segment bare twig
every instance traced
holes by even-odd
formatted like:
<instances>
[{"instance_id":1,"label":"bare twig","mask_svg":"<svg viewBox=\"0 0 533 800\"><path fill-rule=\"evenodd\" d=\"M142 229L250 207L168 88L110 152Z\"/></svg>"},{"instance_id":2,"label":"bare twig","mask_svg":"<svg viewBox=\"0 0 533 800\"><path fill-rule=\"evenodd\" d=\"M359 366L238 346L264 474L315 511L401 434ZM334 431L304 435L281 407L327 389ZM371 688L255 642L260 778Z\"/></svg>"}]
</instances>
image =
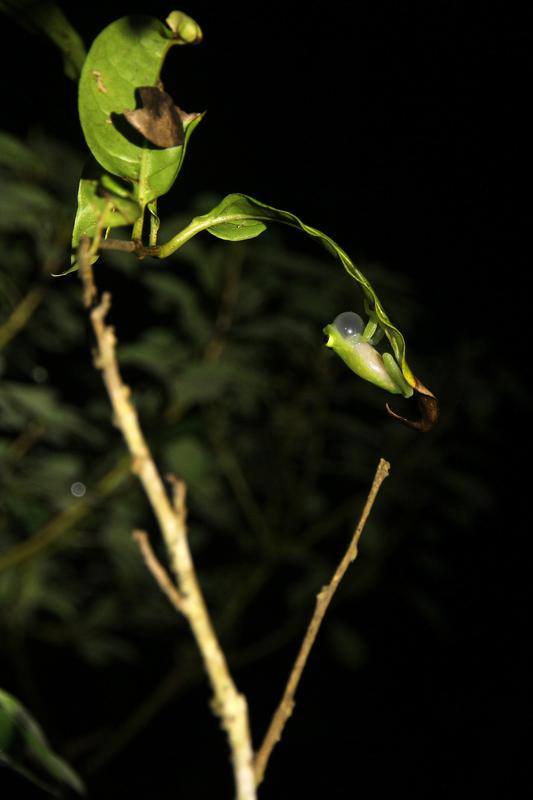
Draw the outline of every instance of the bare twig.
<instances>
[{"instance_id":1,"label":"bare twig","mask_svg":"<svg viewBox=\"0 0 533 800\"><path fill-rule=\"evenodd\" d=\"M267 732L255 758L255 773L257 785L262 781L271 752L280 738L284 727L294 708L294 698L302 673L324 617L335 592L350 564L357 556L359 540L381 485L389 473L390 465L386 460L380 459L364 508L349 545L330 582L321 590L316 599L316 606L291 672L280 703L274 714Z\"/></svg>"},{"instance_id":2,"label":"bare twig","mask_svg":"<svg viewBox=\"0 0 533 800\"><path fill-rule=\"evenodd\" d=\"M214 708L221 721L229 740L238 800L254 800L256 796L251 738L249 727L247 703L243 695L237 691L211 622L197 579L187 540L183 493L174 506L169 498L141 429L136 410L130 399L130 389L122 381L115 353L116 341L113 329L104 322L112 301L109 293L104 293L100 303L92 309L90 316L97 343L95 365L101 372L112 406L116 423L123 435L132 458L132 470L138 476L158 521L177 583L180 600L180 609L188 621L202 656L214 694ZM91 290L87 288L88 254L80 248L78 254L86 294ZM183 513L178 510L181 501Z\"/></svg>"},{"instance_id":3,"label":"bare twig","mask_svg":"<svg viewBox=\"0 0 533 800\"><path fill-rule=\"evenodd\" d=\"M179 591L164 568L158 560L151 546L148 536L145 531L137 530L133 532L133 538L138 544L145 563L163 592L169 599L172 604L179 612L184 613L183 603L183 599Z\"/></svg>"}]
</instances>

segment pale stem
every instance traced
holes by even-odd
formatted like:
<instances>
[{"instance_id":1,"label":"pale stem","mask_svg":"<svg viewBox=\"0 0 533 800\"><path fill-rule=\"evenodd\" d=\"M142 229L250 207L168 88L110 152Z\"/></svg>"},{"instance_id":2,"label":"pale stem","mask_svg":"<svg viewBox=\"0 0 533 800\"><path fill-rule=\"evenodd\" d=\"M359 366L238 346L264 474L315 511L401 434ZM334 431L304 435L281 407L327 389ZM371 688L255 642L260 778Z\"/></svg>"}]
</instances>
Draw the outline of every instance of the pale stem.
<instances>
[{"instance_id":1,"label":"pale stem","mask_svg":"<svg viewBox=\"0 0 533 800\"><path fill-rule=\"evenodd\" d=\"M221 721L229 740L238 800L255 800L256 796L252 748L246 699L237 690L213 628L197 578L188 544L184 509L171 503L140 426L137 412L130 398L131 390L122 380L116 357L116 339L113 329L104 321L112 303L109 293L104 293L100 302L89 312L97 344L94 364L101 372L114 413L115 423L122 432L132 459L132 470L138 477L158 521L177 583L177 591L180 597L180 609L188 621L200 651L214 694L214 708ZM83 240L78 251L81 276L87 275L89 247L89 240Z\"/></svg>"},{"instance_id":2,"label":"pale stem","mask_svg":"<svg viewBox=\"0 0 533 800\"><path fill-rule=\"evenodd\" d=\"M294 708L294 698L302 673L324 617L334 595L351 562L356 558L358 551L358 543L373 505L383 481L389 475L390 465L385 459L380 459L363 511L348 547L335 571L331 580L317 595L315 609L303 640L280 702L274 714L269 727L255 759L255 774L257 784L261 783L272 751L276 743L280 740L283 729Z\"/></svg>"}]
</instances>

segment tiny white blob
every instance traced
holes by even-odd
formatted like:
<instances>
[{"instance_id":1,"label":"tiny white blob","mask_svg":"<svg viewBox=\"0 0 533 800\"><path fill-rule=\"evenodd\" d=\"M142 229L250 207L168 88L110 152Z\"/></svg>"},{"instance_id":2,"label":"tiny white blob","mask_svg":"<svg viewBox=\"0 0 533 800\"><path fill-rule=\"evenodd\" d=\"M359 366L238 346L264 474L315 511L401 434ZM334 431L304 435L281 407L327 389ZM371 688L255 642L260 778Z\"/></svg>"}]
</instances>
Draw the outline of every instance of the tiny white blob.
<instances>
[{"instance_id":1,"label":"tiny white blob","mask_svg":"<svg viewBox=\"0 0 533 800\"><path fill-rule=\"evenodd\" d=\"M72 484L70 488L71 494L75 497L83 497L86 493L86 488L85 484L79 481L77 481Z\"/></svg>"}]
</instances>

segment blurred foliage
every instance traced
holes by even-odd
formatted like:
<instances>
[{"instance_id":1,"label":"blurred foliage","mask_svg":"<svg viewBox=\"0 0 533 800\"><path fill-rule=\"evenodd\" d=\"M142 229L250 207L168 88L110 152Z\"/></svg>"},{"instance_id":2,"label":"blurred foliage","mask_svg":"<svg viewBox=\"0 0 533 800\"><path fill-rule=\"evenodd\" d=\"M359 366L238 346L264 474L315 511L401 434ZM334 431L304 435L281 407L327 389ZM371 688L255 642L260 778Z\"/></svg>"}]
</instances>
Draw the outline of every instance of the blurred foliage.
<instances>
[{"instance_id":1,"label":"blurred foliage","mask_svg":"<svg viewBox=\"0 0 533 800\"><path fill-rule=\"evenodd\" d=\"M50 746L42 729L25 707L21 705L15 697L0 689L0 764L9 766L30 781L44 790L55 796L63 796L67 788L79 794L85 794L85 788L81 780L68 764L56 755Z\"/></svg>"},{"instance_id":2,"label":"blurred foliage","mask_svg":"<svg viewBox=\"0 0 533 800\"><path fill-rule=\"evenodd\" d=\"M451 581L443 551L445 538L467 536L473 519L491 507L481 457L472 442L485 435L507 394L519 391L503 364L493 364L489 375L483 339L433 350L429 340L416 347L415 331L429 327L429 313L416 307L408 279L374 264L361 265L413 343L413 362L423 361L423 373L443 401L443 422L426 437L404 429L384 414L382 393L359 380L322 344L321 328L341 310L363 310L356 285L332 259L298 235L273 232L256 241L228 244L200 236L163 263L107 252L95 268L98 285L113 292L112 316L119 340L119 359L159 466L187 480L191 545L208 601L232 665L254 663L301 636L317 591L328 578L352 530L380 455L392 460L392 471L363 537L363 554L348 577L328 621L325 641L342 664L355 667L365 659L365 631L356 623L354 605L384 587L433 626L444 625L440 589ZM143 712L129 722L130 732L145 725L167 699L199 674L186 630L153 583L130 536L134 527L157 531L145 499L134 480L100 380L90 361L90 341L77 275L52 279L65 265L81 160L63 144L35 135L26 143L0 136L0 630L0 683L39 703L68 674L87 668L98 686L119 676L114 702L99 714L90 698L76 697L78 742L71 750L96 766L104 760L110 730L147 696ZM185 215L167 218L160 235L163 241L218 199L201 195L189 201ZM171 652L179 665L180 680L168 683L148 697ZM116 733L106 755L126 744L129 734ZM53 677L37 668L40 658L54 666ZM469 429L469 442L449 432ZM496 370L500 388L497 397L492 390ZM100 725L103 733L83 739Z\"/></svg>"},{"instance_id":3,"label":"blurred foliage","mask_svg":"<svg viewBox=\"0 0 533 800\"><path fill-rule=\"evenodd\" d=\"M34 34L38 34L48 38L58 48L62 55L65 75L74 80L78 78L86 55L83 42L79 34L71 25L63 13L59 5L48 0L0 0L0 11L16 20L22 27Z\"/></svg>"}]
</instances>

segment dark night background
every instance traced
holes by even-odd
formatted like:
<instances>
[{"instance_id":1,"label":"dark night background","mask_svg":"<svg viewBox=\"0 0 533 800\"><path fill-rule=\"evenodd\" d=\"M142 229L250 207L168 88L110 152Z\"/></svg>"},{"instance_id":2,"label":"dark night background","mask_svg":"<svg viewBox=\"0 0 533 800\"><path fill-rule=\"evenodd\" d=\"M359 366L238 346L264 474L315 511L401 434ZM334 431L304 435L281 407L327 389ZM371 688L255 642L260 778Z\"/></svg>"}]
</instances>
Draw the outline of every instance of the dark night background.
<instances>
[{"instance_id":1,"label":"dark night background","mask_svg":"<svg viewBox=\"0 0 533 800\"><path fill-rule=\"evenodd\" d=\"M358 263L369 260L410 278L410 296L416 306L413 367L441 400L442 421L423 444L429 480L440 448L445 448L447 469L467 470L483 497L477 508L435 541L431 559L440 566L423 577L424 591L438 610L433 618L404 601L414 574L408 535L385 561L379 582L366 594L352 596L343 622L355 620L366 654L357 668L337 661L326 647L328 622L337 614L334 602L297 695L296 710L273 756L260 798L376 798L397 790L412 797L461 798L492 791L515 797L531 776L525 737L531 712L528 652L529 566L526 551L530 527L520 459L525 456L526 392L520 367L521 331L526 292L516 287L526 268L519 242L527 211L522 203L525 86L529 68L530 28L510 10L462 2L310 2L301 8L279 3L212 3L191 1L181 7L199 22L205 35L201 47L172 49L163 72L165 87L183 109L209 111L192 140L179 185L160 208L204 190L220 194L239 191L295 214L334 237ZM197 686L157 716L125 750L87 781L92 797L231 797L225 745L209 710L205 686ZM23 137L36 127L82 151L83 141L77 118L75 85L63 77L60 58L54 49L2 17L2 38L23 42L16 56L2 48L2 128ZM272 656L236 670L236 681L248 696L257 744L280 690L298 640L296 636ZM62 6L88 45L101 29L121 15L140 10L164 18L170 9L168 3L98 2ZM403 529L436 530L448 511L433 498L424 504L424 484L395 509ZM379 412L368 423L384 428L373 441L392 462L391 481L418 451L411 433L388 447L389 424ZM99 706L102 679L82 668L68 677ZM39 797L22 783L4 793L1 782L12 778L0 771L1 797ZM54 742L68 740L69 708L60 708ZM339 536L326 552L332 570L343 545ZM187 743L175 744L175 728L192 726ZM6 660L0 685L17 685ZM482 377L463 386L461 377L470 368ZM127 683L123 666L115 667L115 681ZM55 671L44 652L42 669ZM131 680L148 681L141 668ZM189 777L177 778L185 762ZM97 714L87 727L98 728Z\"/></svg>"}]
</instances>

